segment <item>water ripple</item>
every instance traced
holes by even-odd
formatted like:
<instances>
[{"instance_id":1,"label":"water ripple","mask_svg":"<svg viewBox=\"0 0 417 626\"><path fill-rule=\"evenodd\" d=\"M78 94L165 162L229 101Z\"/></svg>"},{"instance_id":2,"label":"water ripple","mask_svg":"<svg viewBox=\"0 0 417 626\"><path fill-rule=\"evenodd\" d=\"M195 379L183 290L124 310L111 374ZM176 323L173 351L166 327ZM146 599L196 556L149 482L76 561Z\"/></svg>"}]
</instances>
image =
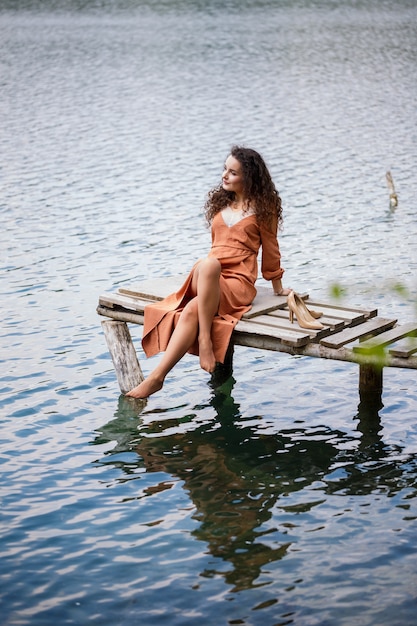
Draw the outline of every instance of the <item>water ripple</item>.
<instances>
[{"instance_id":1,"label":"water ripple","mask_svg":"<svg viewBox=\"0 0 417 626\"><path fill-rule=\"evenodd\" d=\"M48 5L29 0L1 3L1 182L0 279L2 294L0 405L1 530L0 567L2 616L5 624L141 623L270 625L279 623L391 625L413 623L415 610L416 431L416 388L414 371L386 370L382 406L359 401L357 366L236 348L233 377L213 388L193 357L183 359L159 396L139 404L118 396L117 383L95 310L100 293L140 279L185 272L209 247L209 234L201 216L206 190L218 182L229 145L242 142L264 153L284 201L285 228L280 237L286 284L325 297L333 282L344 285L350 304L378 306L379 314L408 321L416 315L415 111L416 9L412 2L323 3L225 2L132 2L75 4L69 0ZM390 208L385 172L391 170L400 201L396 211ZM131 330L145 373L158 361L143 359L139 327Z\"/></svg>"}]
</instances>

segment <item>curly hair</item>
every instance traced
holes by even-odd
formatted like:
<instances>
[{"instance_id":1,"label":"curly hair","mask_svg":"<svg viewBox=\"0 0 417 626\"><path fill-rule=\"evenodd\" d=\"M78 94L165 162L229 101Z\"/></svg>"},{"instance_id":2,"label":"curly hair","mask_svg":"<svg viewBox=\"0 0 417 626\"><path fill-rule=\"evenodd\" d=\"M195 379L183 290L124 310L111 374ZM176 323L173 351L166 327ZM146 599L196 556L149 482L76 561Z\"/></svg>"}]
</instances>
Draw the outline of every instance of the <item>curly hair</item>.
<instances>
[{"instance_id":1,"label":"curly hair","mask_svg":"<svg viewBox=\"0 0 417 626\"><path fill-rule=\"evenodd\" d=\"M239 146L233 146L230 153L241 165L243 178L244 194L249 206L253 208L259 224L262 224L272 229L282 226L283 220L281 199L272 179L264 160L259 153L252 149ZM224 189L221 183L209 192L204 208L206 220L210 224L216 214L225 208L235 200L235 193Z\"/></svg>"}]
</instances>

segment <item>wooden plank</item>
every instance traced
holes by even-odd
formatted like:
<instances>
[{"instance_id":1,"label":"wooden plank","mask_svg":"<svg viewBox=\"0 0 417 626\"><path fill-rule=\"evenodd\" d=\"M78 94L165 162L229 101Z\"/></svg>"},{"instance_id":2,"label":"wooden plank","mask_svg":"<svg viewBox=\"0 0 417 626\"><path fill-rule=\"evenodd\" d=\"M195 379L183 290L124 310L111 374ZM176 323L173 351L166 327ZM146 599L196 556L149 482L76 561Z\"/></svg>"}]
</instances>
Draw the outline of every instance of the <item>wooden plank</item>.
<instances>
[{"instance_id":1,"label":"wooden plank","mask_svg":"<svg viewBox=\"0 0 417 626\"><path fill-rule=\"evenodd\" d=\"M377 314L377 309L367 309L343 305L323 303L315 302L317 301L308 300L308 306L312 308L317 308L319 311L319 307L325 307L332 310L336 312L339 311L350 312L365 315L365 317L375 317Z\"/></svg>"},{"instance_id":2,"label":"wooden plank","mask_svg":"<svg viewBox=\"0 0 417 626\"><path fill-rule=\"evenodd\" d=\"M185 281L187 275L178 275L174 276L164 276L146 280L134 285L119 287L118 294L155 301L160 300L177 291ZM337 324L342 321L353 325L377 314L377 309L364 309L334 304L321 303L310 299L308 293L298 293L302 298L308 301L308 307L323 311L323 317L335 319ZM287 301L286 296L275 296L270 287L261 285L256 286L257 292L250 311L243 316L246 320L269 312L281 310L286 307Z\"/></svg>"},{"instance_id":3,"label":"wooden plank","mask_svg":"<svg viewBox=\"0 0 417 626\"><path fill-rule=\"evenodd\" d=\"M120 294L152 300L160 300L171 294L176 292L183 284L187 276L185 275L175 276L161 277L150 279L129 287L121 287L117 290Z\"/></svg>"},{"instance_id":4,"label":"wooden plank","mask_svg":"<svg viewBox=\"0 0 417 626\"><path fill-rule=\"evenodd\" d=\"M99 296L99 306L102 305L102 306L113 307L114 305L114 294L106 293Z\"/></svg>"},{"instance_id":5,"label":"wooden plank","mask_svg":"<svg viewBox=\"0 0 417 626\"><path fill-rule=\"evenodd\" d=\"M269 314L267 315L260 315L249 320L255 324L259 324L263 326L267 329L269 327L282 330L283 331L288 331L292 333L301 333L309 336L311 340L314 340L327 335L331 332L331 328L316 329L306 329L299 326L296 322L292 324L288 318L278 318Z\"/></svg>"},{"instance_id":6,"label":"wooden plank","mask_svg":"<svg viewBox=\"0 0 417 626\"><path fill-rule=\"evenodd\" d=\"M317 311L321 311L323 315L329 318L333 318L339 321L343 321L344 325L351 326L364 322L368 317L368 311L359 311L340 307L336 307L323 303L315 302L313 303L309 301L307 306Z\"/></svg>"},{"instance_id":7,"label":"wooden plank","mask_svg":"<svg viewBox=\"0 0 417 626\"><path fill-rule=\"evenodd\" d=\"M373 358L355 354L352 349L343 347L336 349L326 347L317 342L309 341L309 337L289 337L287 344L283 332L279 333L280 337L275 337L272 327L267 336L261 326L256 327L252 322L241 320L237 325L233 334L233 342L238 345L281 352L289 354L296 354L311 357L316 357L334 360L361 363L363 358ZM97 314L116 320L137 324L143 324L143 315L130 311L119 310L98 305ZM417 356L406 358L397 357L389 354L384 361L384 367L391 367L413 369L417 369ZM255 334L258 329L262 330L261 334Z\"/></svg>"},{"instance_id":8,"label":"wooden plank","mask_svg":"<svg viewBox=\"0 0 417 626\"><path fill-rule=\"evenodd\" d=\"M319 342L324 346L337 349L344 345L363 337L384 332L394 326L397 321L396 319L386 319L375 317L356 326L347 328L342 331L324 338Z\"/></svg>"},{"instance_id":9,"label":"wooden plank","mask_svg":"<svg viewBox=\"0 0 417 626\"><path fill-rule=\"evenodd\" d=\"M283 320L283 324L272 324L268 316L261 316L249 321L241 320L238 325L242 330L244 322L249 325L244 328L245 332L251 332L257 335L263 335L281 339L282 341L295 346L305 345L313 338L315 338L318 331L309 331L302 329L296 325L291 325L289 320ZM149 302L138 298L130 298L116 294L105 294L100 297L100 302L97 312L101 315L107 316L117 320L128 321L141 324L143 323L143 315L139 315L144 309Z\"/></svg>"},{"instance_id":10,"label":"wooden plank","mask_svg":"<svg viewBox=\"0 0 417 626\"><path fill-rule=\"evenodd\" d=\"M353 347L353 351L357 353L364 354L370 353L377 348L382 348L409 335L417 332L417 323L409 323L401 326L398 326L376 337L370 339L358 345Z\"/></svg>"},{"instance_id":11,"label":"wooden plank","mask_svg":"<svg viewBox=\"0 0 417 626\"><path fill-rule=\"evenodd\" d=\"M251 310L244 314L244 319L251 319L255 317L286 306L287 302L286 296L275 296L271 290L264 291L258 288L256 296L252 304Z\"/></svg>"},{"instance_id":12,"label":"wooden plank","mask_svg":"<svg viewBox=\"0 0 417 626\"><path fill-rule=\"evenodd\" d=\"M144 323L144 318L143 314L138 313L130 311L123 310L119 310L112 308L108 308L104 306L99 305L95 311L100 315L118 321L123 321L141 325Z\"/></svg>"},{"instance_id":13,"label":"wooden plank","mask_svg":"<svg viewBox=\"0 0 417 626\"><path fill-rule=\"evenodd\" d=\"M120 287L117 292L127 296L143 298L151 300L160 300L171 294L176 292L182 285L186 276L167 277L157 278L150 281L145 281L139 284L128 287ZM287 303L287 296L276 296L270 288L262 286L256 286L257 294L252 304L251 310L244 315L245 319L250 319L260 314L285 307ZM302 298L307 298L309 294L300 294Z\"/></svg>"},{"instance_id":14,"label":"wooden plank","mask_svg":"<svg viewBox=\"0 0 417 626\"><path fill-rule=\"evenodd\" d=\"M341 330L345 327L346 324L344 320L336 320L336 318L332 318L323 316L316 320L321 323L325 326L330 328L333 332ZM289 313L288 308L279 310L275 310L268 313L268 316L283 319L289 319Z\"/></svg>"},{"instance_id":15,"label":"wooden plank","mask_svg":"<svg viewBox=\"0 0 417 626\"><path fill-rule=\"evenodd\" d=\"M142 312L147 305L156 301L154 300L147 300L143 298L126 296L119 294L108 293L102 294L99 298L99 304L111 308L117 306L126 309L135 311Z\"/></svg>"},{"instance_id":16,"label":"wooden plank","mask_svg":"<svg viewBox=\"0 0 417 626\"><path fill-rule=\"evenodd\" d=\"M270 289L262 286L258 288L258 295L254 302L254 310L250 311L243 319L252 320L261 325L278 329L281 337L293 345L304 345L307 337L311 340L316 341L330 335L339 329L342 324L348 324L352 322L352 315L356 324L358 317L354 311L339 308L335 311L338 316L341 312L349 319L336 321L336 318L320 318L319 322L324 323L325 328L320 330L306 329L301 329L297 323L291 324L288 318L288 309L279 307L287 307L286 297L272 295ZM165 280L158 280L159 286L153 285L152 293L148 293L152 289L135 289L129 290L130 296L125 293L126 289L121 289L116 293L110 293L102 294L99 299L99 306L130 311L142 314L146 306L156 300L156 292L162 294L161 287L167 291L172 289L172 282L168 285ZM326 311L334 309L323 303L315 303L315 309ZM334 347L335 343L331 341L322 344ZM264 328L262 332L268 334L268 328ZM142 292L148 294L145 296L138 296ZM362 332L357 336L364 336ZM354 340L349 338L346 342ZM273 331L274 337L277 332Z\"/></svg>"},{"instance_id":17,"label":"wooden plank","mask_svg":"<svg viewBox=\"0 0 417 626\"><path fill-rule=\"evenodd\" d=\"M262 299L257 310L257 314L249 318L257 323L282 329L290 332L291 339L298 337L297 333L302 333L302 336L308 335L310 339L316 340L321 337L325 336L339 327L338 325L330 326L325 324L325 328L320 330L306 329L300 329L297 323L291 324L288 317L288 309L282 310L275 309L267 314L259 313L265 308L270 308L265 305L266 299ZM126 295L119 292L117 293L106 293L101 295L99 299L99 305L108 308L116 308L143 313L146 306L156 300L146 299L137 295ZM266 298L279 298L276 296L271 296L269 290ZM320 322L325 321L320 318ZM265 292L261 295L266 295ZM249 319L244 316L244 319Z\"/></svg>"},{"instance_id":18,"label":"wooden plank","mask_svg":"<svg viewBox=\"0 0 417 626\"><path fill-rule=\"evenodd\" d=\"M392 356L404 358L409 358L413 354L417 352L417 339L413 337L409 336L403 339L396 343L393 347L389 349L389 352Z\"/></svg>"},{"instance_id":19,"label":"wooden plank","mask_svg":"<svg viewBox=\"0 0 417 626\"><path fill-rule=\"evenodd\" d=\"M251 319L257 316L282 309L287 306L287 296L278 296L274 294L271 288L260 286L256 286L257 294L252 304L251 310L244 314L243 319ZM308 294L298 294L304 299L308 299Z\"/></svg>"},{"instance_id":20,"label":"wooden plank","mask_svg":"<svg viewBox=\"0 0 417 626\"><path fill-rule=\"evenodd\" d=\"M137 292L128 295L125 291L120 289L117 293L110 293L102 294L99 299L99 303L104 306L120 306L131 310L142 311L146 305L159 300L155 295L140 296ZM246 319L251 319L262 314L266 311L274 310L282 306L287 306L286 297L274 296L269 289L267 294L262 293L260 297L255 299L254 304L251 310L243 316Z\"/></svg>"},{"instance_id":21,"label":"wooden plank","mask_svg":"<svg viewBox=\"0 0 417 626\"><path fill-rule=\"evenodd\" d=\"M310 335L307 333L298 332L283 328L274 327L274 326L257 323L252 320L248 321L242 319L237 324L234 332L240 332L251 335L255 340L256 344L256 336L261 340L262 337L270 337L280 341L291 346L302 346L307 344L311 339Z\"/></svg>"}]
</instances>

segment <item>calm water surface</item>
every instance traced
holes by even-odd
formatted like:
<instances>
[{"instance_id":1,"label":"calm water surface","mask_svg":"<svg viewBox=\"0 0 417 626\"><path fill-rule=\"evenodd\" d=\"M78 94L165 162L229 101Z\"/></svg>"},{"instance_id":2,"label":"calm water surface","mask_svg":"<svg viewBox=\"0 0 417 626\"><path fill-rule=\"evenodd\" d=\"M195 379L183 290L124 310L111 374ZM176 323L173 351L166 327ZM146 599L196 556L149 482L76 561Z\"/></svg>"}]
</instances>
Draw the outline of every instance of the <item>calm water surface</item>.
<instances>
[{"instance_id":1,"label":"calm water surface","mask_svg":"<svg viewBox=\"0 0 417 626\"><path fill-rule=\"evenodd\" d=\"M121 397L95 309L100 293L143 279L185 272L209 247L209 235L201 217L206 190L217 182L230 144L242 142L263 152L285 203L285 228L280 238L286 284L319 297L327 296L333 282L345 286L349 303L377 307L381 315L407 322L416 318L416 69L417 9L414 0L386 1L148 1L94 2L2 0L0 7L1 356L0 606L3 624L45 626L56 624L279 625L407 626L414 623L417 609L417 394L415 370L385 370L383 406L359 401L357 366L236 348L233 378L213 386L192 356L180 362L161 393L142 403ZM400 198L397 210L390 210L385 174L390 169ZM145 361L140 346L140 328L131 328L143 368L147 373L160 357Z\"/></svg>"}]
</instances>

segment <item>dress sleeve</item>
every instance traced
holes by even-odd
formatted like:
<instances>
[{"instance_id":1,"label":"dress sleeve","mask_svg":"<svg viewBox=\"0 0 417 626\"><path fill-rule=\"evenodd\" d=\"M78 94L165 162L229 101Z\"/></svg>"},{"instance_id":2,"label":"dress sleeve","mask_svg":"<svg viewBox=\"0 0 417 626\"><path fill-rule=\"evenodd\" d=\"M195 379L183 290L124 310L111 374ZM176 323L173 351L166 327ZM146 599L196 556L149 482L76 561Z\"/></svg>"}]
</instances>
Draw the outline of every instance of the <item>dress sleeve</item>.
<instances>
[{"instance_id":1,"label":"dress sleeve","mask_svg":"<svg viewBox=\"0 0 417 626\"><path fill-rule=\"evenodd\" d=\"M281 258L277 236L277 229L275 224L272 228L272 230L266 226L262 225L260 228L262 250L261 263L261 272L264 279L269 281L270 280L280 278L283 276L284 272L280 262Z\"/></svg>"}]
</instances>

